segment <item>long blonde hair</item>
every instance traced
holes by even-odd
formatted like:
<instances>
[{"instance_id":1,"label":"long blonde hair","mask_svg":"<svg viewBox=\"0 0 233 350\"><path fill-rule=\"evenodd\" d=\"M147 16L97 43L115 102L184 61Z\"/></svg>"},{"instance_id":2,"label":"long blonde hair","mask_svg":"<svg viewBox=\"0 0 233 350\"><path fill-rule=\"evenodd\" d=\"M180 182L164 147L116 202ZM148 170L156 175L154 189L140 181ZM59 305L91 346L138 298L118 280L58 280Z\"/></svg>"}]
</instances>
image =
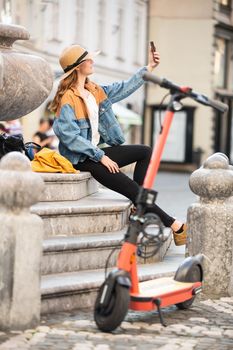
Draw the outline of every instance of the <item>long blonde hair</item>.
<instances>
[{"instance_id":1,"label":"long blonde hair","mask_svg":"<svg viewBox=\"0 0 233 350\"><path fill-rule=\"evenodd\" d=\"M62 80L61 81L58 87L58 89L55 96L53 100L50 104L48 108L51 112L56 113L59 108L61 99L65 92L76 84L78 79L78 74L77 70L74 70L69 76Z\"/></svg>"}]
</instances>

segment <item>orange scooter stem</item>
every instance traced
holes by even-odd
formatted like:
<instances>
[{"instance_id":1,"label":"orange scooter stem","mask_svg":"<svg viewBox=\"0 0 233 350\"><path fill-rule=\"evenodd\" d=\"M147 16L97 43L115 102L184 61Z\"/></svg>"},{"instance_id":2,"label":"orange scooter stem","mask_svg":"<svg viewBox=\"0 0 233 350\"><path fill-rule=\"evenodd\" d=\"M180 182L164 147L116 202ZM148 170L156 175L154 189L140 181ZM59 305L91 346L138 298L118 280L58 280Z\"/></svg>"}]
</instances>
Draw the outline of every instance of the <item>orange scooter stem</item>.
<instances>
[{"instance_id":1,"label":"orange scooter stem","mask_svg":"<svg viewBox=\"0 0 233 350\"><path fill-rule=\"evenodd\" d=\"M173 111L167 111L164 119L164 123L162 127L162 131L159 135L159 137L153 151L151 158L146 175L145 176L143 184L143 187L147 189L151 189L153 186L154 181L156 176L158 172L159 167L163 151L166 141L171 124L173 119L174 113Z\"/></svg>"}]
</instances>

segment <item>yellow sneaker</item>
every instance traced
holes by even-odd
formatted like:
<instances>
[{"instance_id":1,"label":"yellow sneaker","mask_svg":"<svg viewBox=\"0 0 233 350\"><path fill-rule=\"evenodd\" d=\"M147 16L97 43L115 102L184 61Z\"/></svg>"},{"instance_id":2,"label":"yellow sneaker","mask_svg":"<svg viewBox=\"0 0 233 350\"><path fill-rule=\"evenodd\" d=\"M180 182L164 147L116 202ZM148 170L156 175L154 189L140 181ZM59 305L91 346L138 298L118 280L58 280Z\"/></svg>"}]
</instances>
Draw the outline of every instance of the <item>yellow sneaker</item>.
<instances>
[{"instance_id":1,"label":"yellow sneaker","mask_svg":"<svg viewBox=\"0 0 233 350\"><path fill-rule=\"evenodd\" d=\"M185 223L183 226L183 231L180 233L176 233L174 230L173 233L174 241L176 246L185 245L187 242L187 226Z\"/></svg>"}]
</instances>

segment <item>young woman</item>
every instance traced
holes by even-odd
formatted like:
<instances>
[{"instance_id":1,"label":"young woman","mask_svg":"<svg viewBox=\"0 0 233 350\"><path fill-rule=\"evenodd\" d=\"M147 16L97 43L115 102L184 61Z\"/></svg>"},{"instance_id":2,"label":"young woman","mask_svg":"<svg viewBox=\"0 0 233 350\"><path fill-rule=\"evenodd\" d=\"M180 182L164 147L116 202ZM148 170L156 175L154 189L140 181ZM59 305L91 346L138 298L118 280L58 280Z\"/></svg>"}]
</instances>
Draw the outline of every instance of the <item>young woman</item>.
<instances>
[{"instance_id":1,"label":"young woman","mask_svg":"<svg viewBox=\"0 0 233 350\"><path fill-rule=\"evenodd\" d=\"M151 148L144 145L121 145L125 140L119 124L113 113L111 105L127 97L145 83L142 77L144 72L153 70L159 63L160 57L158 52L150 53L148 65L137 71L129 80L118 82L105 86L100 86L90 81L88 77L94 72L93 65L96 53L89 53L79 45L72 45L63 51L60 57L60 64L64 72L55 97L50 106L50 110L56 114L53 126L54 131L60 141L59 150L62 155L71 161L75 168L81 171L89 171L95 179L103 185L129 198L134 204L140 187L143 181L151 156ZM186 244L186 226L166 213L156 205L149 209L160 217L165 226L172 228L176 246ZM133 180L120 171L120 167L136 162ZM101 148L97 146L104 143L111 147Z\"/></svg>"}]
</instances>

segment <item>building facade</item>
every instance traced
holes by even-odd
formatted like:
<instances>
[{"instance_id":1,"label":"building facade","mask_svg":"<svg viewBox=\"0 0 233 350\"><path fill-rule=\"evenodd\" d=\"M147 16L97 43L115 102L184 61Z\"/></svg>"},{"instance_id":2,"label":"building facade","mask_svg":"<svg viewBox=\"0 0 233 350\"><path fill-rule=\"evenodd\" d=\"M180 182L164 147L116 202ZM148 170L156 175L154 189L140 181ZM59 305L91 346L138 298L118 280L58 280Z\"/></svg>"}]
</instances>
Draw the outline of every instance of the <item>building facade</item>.
<instances>
[{"instance_id":1,"label":"building facade","mask_svg":"<svg viewBox=\"0 0 233 350\"><path fill-rule=\"evenodd\" d=\"M149 40L154 40L157 49L161 54L161 63L156 72L160 76L164 77L182 86L190 86L194 90L206 95L211 98L216 98L225 102L229 105L229 113L221 115L212 109L199 105L191 100L187 99L183 101L184 106L183 110L176 113L163 157L164 163L179 167L198 162L198 156L202 155L204 159L214 152L221 151L228 155L233 164L233 49L233 0L149 0ZM150 84L147 89L147 100L144 119L144 142L153 145L159 132L158 107L163 97L167 91ZM162 116L168 100L162 103L161 112Z\"/></svg>"},{"instance_id":2,"label":"building facade","mask_svg":"<svg viewBox=\"0 0 233 350\"><path fill-rule=\"evenodd\" d=\"M46 106L53 96L58 84L57 78L62 72L57 59L64 48L75 43L82 45L89 50L101 49L101 53L96 59L94 79L97 83L107 84L119 80L128 79L138 68L144 65L147 54L146 36L147 20L147 1L142 0L26 0L0 0L1 22L23 25L29 30L31 37L29 41L17 42L14 46L20 50L44 57L53 69L55 78L54 88L48 100L37 110L22 118L25 139L30 140L38 125L38 121L46 112ZM144 89L142 88L125 101L122 101L122 105L141 115L143 110ZM135 126L133 131L136 135L136 141L140 139L140 126ZM123 127L127 130L132 128L126 119ZM133 141L129 137L128 142Z\"/></svg>"}]
</instances>

